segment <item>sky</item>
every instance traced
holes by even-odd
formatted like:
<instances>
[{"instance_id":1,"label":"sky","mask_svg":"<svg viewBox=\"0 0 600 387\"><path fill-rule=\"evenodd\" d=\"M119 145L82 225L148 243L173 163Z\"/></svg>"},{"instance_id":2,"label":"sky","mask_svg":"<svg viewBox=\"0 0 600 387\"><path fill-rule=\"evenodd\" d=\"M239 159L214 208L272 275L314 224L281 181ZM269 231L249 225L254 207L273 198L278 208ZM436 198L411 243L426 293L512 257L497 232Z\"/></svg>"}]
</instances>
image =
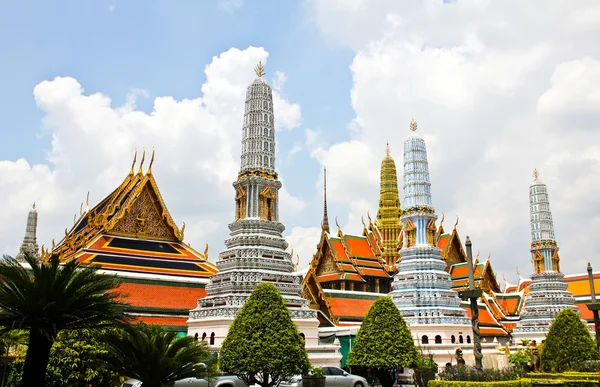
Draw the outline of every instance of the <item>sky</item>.
<instances>
[{"instance_id":1,"label":"sky","mask_svg":"<svg viewBox=\"0 0 600 387\"><path fill-rule=\"evenodd\" d=\"M5 3L0 18L0 201L5 204L0 214L0 253L15 255L23 239L28 210L35 201L39 212L38 243L48 246L70 227L89 191L91 207L118 186L129 171L135 150L155 150L154 176L173 218L180 225L186 222L186 240L201 251L208 242L210 259L215 262L234 216L234 191L231 184L236 178L239 162L245 89L255 77L253 69L260 59L265 63L266 79L274 89L277 151L276 168L284 185L280 193L281 221L286 225L285 237L300 259L299 270L309 264L319 239L323 207L323 166L327 166L328 209L334 233L336 219L345 234L362 232L361 217L375 216L379 197L379 170L388 140L402 180L403 146L413 116L427 144L434 206L448 231L456 224L463 241L468 234L481 261L489 257L499 281L513 283L531 273L528 187L535 167L548 188L564 274L583 273L588 261L600 270L600 47L600 3L594 0L559 0L544 3L513 0L411 0L201 1L73 0L56 3L26 1Z\"/></svg>"}]
</instances>

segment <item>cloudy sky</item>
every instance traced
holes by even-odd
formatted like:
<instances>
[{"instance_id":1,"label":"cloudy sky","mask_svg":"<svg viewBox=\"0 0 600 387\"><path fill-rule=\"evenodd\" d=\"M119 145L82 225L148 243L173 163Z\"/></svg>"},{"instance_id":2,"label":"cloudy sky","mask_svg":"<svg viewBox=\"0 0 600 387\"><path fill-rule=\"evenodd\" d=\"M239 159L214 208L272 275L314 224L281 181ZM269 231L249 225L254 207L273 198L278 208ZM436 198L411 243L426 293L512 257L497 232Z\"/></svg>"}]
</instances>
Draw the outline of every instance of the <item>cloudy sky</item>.
<instances>
[{"instance_id":1,"label":"cloudy sky","mask_svg":"<svg viewBox=\"0 0 600 387\"><path fill-rule=\"evenodd\" d=\"M499 279L517 280L516 266L523 277L530 274L528 188L534 166L548 186L564 273L583 273L588 260L600 270L600 44L600 3L594 1L555 0L551 2L509 0L403 1L369 0L257 1L231 0L190 2L115 0L84 2L72 0L54 4L28 1L4 3L0 18L0 131L0 203L0 252L15 255L23 238L27 213L34 200L39 210L38 242L48 245L70 228L88 191L92 206L113 190L128 173L135 148L156 149L154 173L172 215L178 224L186 223L186 239L201 251L208 242L213 262L227 235L234 208L232 181L236 178L239 162L244 93L259 59L266 63L267 79L274 89L277 133L277 168L284 185L280 196L286 238L306 267L318 241L322 211L322 167L327 166L330 221L337 217L345 233L361 232L361 216L376 213L379 190L379 167L388 140L400 171L403 145L411 117L415 117L428 148L434 205L450 230L458 217L461 237L470 236L482 259L490 255Z\"/></svg>"}]
</instances>

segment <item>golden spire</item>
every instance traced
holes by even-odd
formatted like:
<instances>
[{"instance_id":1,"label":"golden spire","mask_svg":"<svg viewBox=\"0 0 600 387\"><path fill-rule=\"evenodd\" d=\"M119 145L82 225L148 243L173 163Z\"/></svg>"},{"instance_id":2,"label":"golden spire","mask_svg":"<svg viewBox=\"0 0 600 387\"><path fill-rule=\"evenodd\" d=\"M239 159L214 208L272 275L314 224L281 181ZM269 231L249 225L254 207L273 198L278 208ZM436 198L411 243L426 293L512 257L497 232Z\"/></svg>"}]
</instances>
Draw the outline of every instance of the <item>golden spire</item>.
<instances>
[{"instance_id":1,"label":"golden spire","mask_svg":"<svg viewBox=\"0 0 600 387\"><path fill-rule=\"evenodd\" d=\"M135 149L134 157L130 172L131 177L134 173L134 168L136 163L137 155L137 149Z\"/></svg>"},{"instance_id":2,"label":"golden spire","mask_svg":"<svg viewBox=\"0 0 600 387\"><path fill-rule=\"evenodd\" d=\"M535 167L534 169L533 176L535 180L538 180L539 176L539 173L537 169Z\"/></svg>"},{"instance_id":3,"label":"golden spire","mask_svg":"<svg viewBox=\"0 0 600 387\"><path fill-rule=\"evenodd\" d=\"M262 77L265 73L263 65L261 60L259 60L259 62L255 69L255 72L258 77Z\"/></svg>"},{"instance_id":4,"label":"golden spire","mask_svg":"<svg viewBox=\"0 0 600 387\"><path fill-rule=\"evenodd\" d=\"M141 161L140 166L138 172L139 175L143 174L143 170L142 169L145 159L145 148L143 148L143 152Z\"/></svg>"},{"instance_id":5,"label":"golden spire","mask_svg":"<svg viewBox=\"0 0 600 387\"><path fill-rule=\"evenodd\" d=\"M330 234L330 230L328 218L327 204L327 200L326 191L327 193L326 186L326 180L327 182L326 175L326 167L324 167L324 211L322 223L322 230Z\"/></svg>"},{"instance_id":6,"label":"golden spire","mask_svg":"<svg viewBox=\"0 0 600 387\"><path fill-rule=\"evenodd\" d=\"M413 117L411 120L409 127L412 132L413 130L413 132L417 130L417 124Z\"/></svg>"},{"instance_id":7,"label":"golden spire","mask_svg":"<svg viewBox=\"0 0 600 387\"><path fill-rule=\"evenodd\" d=\"M147 175L151 175L152 174L152 170L151 169L154 161L155 153L154 147L153 146L152 153L150 163L147 171Z\"/></svg>"},{"instance_id":8,"label":"golden spire","mask_svg":"<svg viewBox=\"0 0 600 387\"><path fill-rule=\"evenodd\" d=\"M386 154L381 162L380 179L380 193L379 206L376 219L375 224L381 233L382 251L381 257L385 262L387 267L393 268L399 257L397 249L397 240L402 228L402 224L400 220L401 208L398 187L396 166L394 160L390 155L389 141L386 148Z\"/></svg>"}]
</instances>

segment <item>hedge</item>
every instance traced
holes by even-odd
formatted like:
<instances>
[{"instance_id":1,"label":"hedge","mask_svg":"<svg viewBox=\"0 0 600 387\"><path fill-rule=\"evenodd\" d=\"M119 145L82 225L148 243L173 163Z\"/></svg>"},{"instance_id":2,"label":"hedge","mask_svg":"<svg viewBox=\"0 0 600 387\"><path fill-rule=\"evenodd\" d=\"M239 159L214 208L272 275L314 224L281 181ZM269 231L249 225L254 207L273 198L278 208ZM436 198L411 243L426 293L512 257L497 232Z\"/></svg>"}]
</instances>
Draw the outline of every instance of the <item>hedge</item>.
<instances>
[{"instance_id":1,"label":"hedge","mask_svg":"<svg viewBox=\"0 0 600 387\"><path fill-rule=\"evenodd\" d=\"M600 380L600 372L565 372L563 373L528 373L527 377L535 380L540 379L551 379L553 380L558 379L572 381L596 381Z\"/></svg>"},{"instance_id":2,"label":"hedge","mask_svg":"<svg viewBox=\"0 0 600 387\"><path fill-rule=\"evenodd\" d=\"M428 382L428 387L474 387L478 386L495 387L531 387L531 381L527 379L520 379L522 380L502 381L493 382L485 381L480 382L468 381L455 381L433 380Z\"/></svg>"}]
</instances>

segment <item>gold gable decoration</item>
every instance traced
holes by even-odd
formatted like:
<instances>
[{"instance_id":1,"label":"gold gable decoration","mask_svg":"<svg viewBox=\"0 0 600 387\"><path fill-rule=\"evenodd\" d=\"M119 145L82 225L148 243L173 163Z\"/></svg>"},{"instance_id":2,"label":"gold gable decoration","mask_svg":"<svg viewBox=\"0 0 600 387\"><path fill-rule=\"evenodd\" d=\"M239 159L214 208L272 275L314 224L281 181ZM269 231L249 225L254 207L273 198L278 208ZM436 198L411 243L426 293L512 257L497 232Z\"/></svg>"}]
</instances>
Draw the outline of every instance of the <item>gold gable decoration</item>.
<instances>
[{"instance_id":1,"label":"gold gable decoration","mask_svg":"<svg viewBox=\"0 0 600 387\"><path fill-rule=\"evenodd\" d=\"M553 270L557 272L560 272L560 260L558 252L558 250L555 250L552 256L552 260Z\"/></svg>"},{"instance_id":2,"label":"gold gable decoration","mask_svg":"<svg viewBox=\"0 0 600 387\"><path fill-rule=\"evenodd\" d=\"M178 240L179 238L175 234L173 229L167 226L164 220L165 216L160 212L156 204L157 200L148 187L144 187L139 196L133 201L125 212L124 216L119 220L111 230L107 230L114 234L132 237L141 237L162 240Z\"/></svg>"},{"instance_id":3,"label":"gold gable decoration","mask_svg":"<svg viewBox=\"0 0 600 387\"><path fill-rule=\"evenodd\" d=\"M544 258L540 251L536 251L534 257L533 256L534 265L534 269L536 273L541 273L545 272L544 263Z\"/></svg>"},{"instance_id":4,"label":"gold gable decoration","mask_svg":"<svg viewBox=\"0 0 600 387\"><path fill-rule=\"evenodd\" d=\"M247 210L247 196L246 192L243 187L239 186L238 185L235 198L236 204L236 220L244 219L246 218Z\"/></svg>"},{"instance_id":5,"label":"gold gable decoration","mask_svg":"<svg viewBox=\"0 0 600 387\"><path fill-rule=\"evenodd\" d=\"M271 221L275 221L275 194L271 188L270 184L267 184L260 194L260 218Z\"/></svg>"}]
</instances>

